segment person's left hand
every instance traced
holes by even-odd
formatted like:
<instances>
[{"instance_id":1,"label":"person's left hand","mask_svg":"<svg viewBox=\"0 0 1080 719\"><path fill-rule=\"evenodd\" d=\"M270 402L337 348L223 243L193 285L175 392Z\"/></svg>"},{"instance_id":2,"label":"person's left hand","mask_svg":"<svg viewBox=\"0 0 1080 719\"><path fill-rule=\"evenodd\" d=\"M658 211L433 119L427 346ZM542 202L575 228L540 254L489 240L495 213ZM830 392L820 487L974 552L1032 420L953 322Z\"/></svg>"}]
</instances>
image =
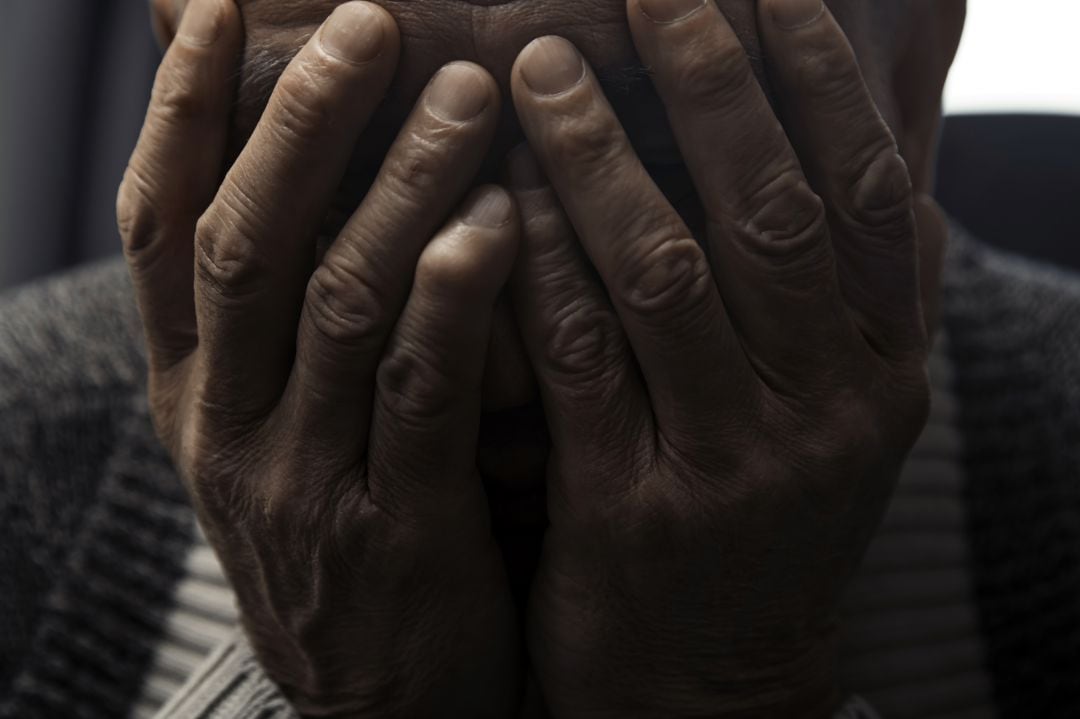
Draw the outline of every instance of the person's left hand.
<instances>
[{"instance_id":1,"label":"person's left hand","mask_svg":"<svg viewBox=\"0 0 1080 719\"><path fill-rule=\"evenodd\" d=\"M546 700L554 716L826 716L836 708L834 620L839 597L880 520L902 463L925 422L929 402L927 330L920 298L919 233L909 172L861 77L853 52L830 12L812 2L761 0L760 32L788 131L771 109L738 39L714 2L706 0L679 20L676 0L629 0L629 20L642 61L651 69L708 220L702 247L644 170L590 71L569 42L542 38L522 51L511 78L515 104L531 150L518 150L509 166L526 229L512 295L541 391L554 445L548 469L549 527L530 605L530 653Z\"/></svg>"}]
</instances>

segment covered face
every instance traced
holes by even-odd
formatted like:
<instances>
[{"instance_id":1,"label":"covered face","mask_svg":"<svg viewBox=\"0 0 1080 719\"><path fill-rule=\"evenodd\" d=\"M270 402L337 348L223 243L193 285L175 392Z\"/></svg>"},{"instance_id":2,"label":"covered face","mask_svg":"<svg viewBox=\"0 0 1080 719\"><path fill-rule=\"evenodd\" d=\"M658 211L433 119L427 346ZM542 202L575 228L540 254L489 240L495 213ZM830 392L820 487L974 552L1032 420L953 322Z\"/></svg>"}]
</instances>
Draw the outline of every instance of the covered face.
<instances>
[{"instance_id":1,"label":"covered face","mask_svg":"<svg viewBox=\"0 0 1080 719\"><path fill-rule=\"evenodd\" d=\"M481 179L496 179L505 153L522 138L509 98L510 70L519 51L536 37L557 33L575 44L594 68L644 164L681 212L691 215L695 198L665 118L665 111L635 53L627 24L625 0L379 0L398 22L402 43L399 71L376 119L363 133L335 206L340 215L351 211L370 182L390 144L424 86L441 66L456 59L476 62L489 70L504 90L501 127ZM495 488L493 504L518 519L522 513L531 525L541 521L543 503L535 501L542 482L547 451L543 417L537 406L527 363L518 343L510 311L505 306L497 317L485 389L485 417L479 456L480 470ZM281 71L340 2L336 0L238 0L244 22L246 39L235 120L235 144L238 149L254 127ZM892 114L888 76L892 33L882 7L898 6L907 0L832 0L829 5L847 32L861 60L867 81L887 117ZM761 60L757 31L756 0L716 0L739 36L762 84L768 89L768 73Z\"/></svg>"},{"instance_id":2,"label":"covered face","mask_svg":"<svg viewBox=\"0 0 1080 719\"><path fill-rule=\"evenodd\" d=\"M608 95L646 165L660 168L680 164L660 103L637 60L627 27L625 0L375 0L388 9L399 25L402 41L400 68L382 111L362 138L353 169L358 181L372 173L422 88L442 65L455 60L473 61L488 69L503 88L507 99L510 71L516 56L533 38L556 33L575 43L602 79ZM240 141L254 126L281 70L340 1L336 0L239 0L247 35L236 122ZM891 33L881 27L884 14L874 6L897 4L898 0L832 0L829 5L847 31L862 61L867 78L880 103L887 106L888 95L880 79ZM763 83L768 85L756 32L756 3L752 0L716 0L740 37ZM502 156L520 138L509 102L503 108L502 130L493 149L489 172L494 173Z\"/></svg>"}]
</instances>

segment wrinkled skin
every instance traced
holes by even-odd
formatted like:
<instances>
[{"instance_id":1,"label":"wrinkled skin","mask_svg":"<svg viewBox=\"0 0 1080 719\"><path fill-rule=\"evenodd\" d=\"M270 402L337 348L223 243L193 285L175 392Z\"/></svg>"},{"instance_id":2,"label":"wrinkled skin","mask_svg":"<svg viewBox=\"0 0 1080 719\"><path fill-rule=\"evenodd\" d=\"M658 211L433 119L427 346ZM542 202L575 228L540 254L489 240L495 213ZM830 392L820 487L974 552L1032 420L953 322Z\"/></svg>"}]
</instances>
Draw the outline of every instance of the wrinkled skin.
<instances>
[{"instance_id":1,"label":"wrinkled skin","mask_svg":"<svg viewBox=\"0 0 1080 719\"><path fill-rule=\"evenodd\" d=\"M550 34L562 35L580 47L590 64L596 68L631 138L646 164L659 170L682 166L662 105L640 67L628 29L623 0L513 0L509 2L471 2L467 0L385 0L380 3L393 15L400 28L403 46L399 69L380 111L366 129L364 141L357 146L341 204L347 210L371 180L385 152L428 79L446 62L465 60L478 63L492 73L506 97L509 93L511 67L519 51L532 39ZM245 47L235 131L238 138L245 138L254 127L278 75L288 61L332 10L339 0L238 0L245 27ZM873 21L867 4L859 0L835 0L831 5L870 68L885 68L892 49L891 33L870 32ZM749 0L717 0L748 52L760 81L766 82L753 2ZM512 106L507 107L484 169L487 180L497 180L503 156L521 137ZM531 393L517 372L518 386L504 386L486 401L489 410L516 406ZM887 117L892 114L891 98L882 77L869 73L870 87ZM186 0L158 0L161 18L176 17L176 11L186 6ZM685 179L673 181L674 194L687 189ZM884 0L895 5L907 0Z\"/></svg>"},{"instance_id":2,"label":"wrinkled skin","mask_svg":"<svg viewBox=\"0 0 1080 719\"><path fill-rule=\"evenodd\" d=\"M534 38L555 33L574 42L597 73L622 124L647 169L699 235L701 209L670 130L666 112L634 49L623 0L514 0L507 2L456 0L379 0L397 22L403 42L400 64L385 99L367 127L335 197L327 224L332 235L362 196L419 93L437 69L449 61L464 60L479 63L493 75L504 97L509 97L511 68L519 51ZM897 137L919 193L930 191L939 96L962 26L964 2L921 0L829 0L829 8L849 36L876 104ZM502 301L496 311L493 342L485 376L484 408L487 414L481 437L481 471L497 495L497 519L505 518L512 526L534 528L544 523L538 510L547 444L533 376L508 307ZM254 128L280 72L340 0L237 0L244 27L244 44L231 144L235 153ZM747 53L756 76L771 97L771 85L763 59L753 0L715 0ZM523 138L512 104L506 106L479 175L482 181L500 181L504 155ZM167 43L190 0L152 0L159 36ZM892 10L875 14L873 5L889 6ZM907 105L898 107L898 94Z\"/></svg>"},{"instance_id":3,"label":"wrinkled skin","mask_svg":"<svg viewBox=\"0 0 1080 719\"><path fill-rule=\"evenodd\" d=\"M245 628L265 668L304 713L313 716L507 716L546 705L554 716L827 716L839 696L831 674L836 601L880 517L902 461L922 426L927 406L926 356L942 221L919 191L831 13L788 31L772 20L783 0L702 7L679 23L653 23L637 0L619 8L624 20L578 26L585 64L564 40L544 39L518 53L516 32L542 32L551 19L516 3L485 10L450 4L438 32L422 33L425 3L401 4L399 22L374 7L351 3L326 26L354 37L378 24L378 54L342 61L318 33L292 61L264 112L251 83L241 88L240 128L230 126L233 70L243 47L253 48L308 39L319 3L252 1L236 6L200 0L190 10L162 67L146 125L119 196L118 215L146 326L153 416L192 493L201 522L236 588ZM631 37L659 92L621 124L591 69L560 93L536 92L563 69L627 63ZM549 524L536 574L499 532L499 484L546 488ZM480 413L525 402L537 392L552 442L536 463L508 449L521 433ZM394 119L464 30L468 17L474 55L493 71L462 63L438 73L407 120ZM490 186L466 195L508 130L528 139L508 161L510 192ZM661 171L679 149L698 214L673 206ZM537 683L528 699L513 589L530 591L525 637ZM364 177L359 208L339 194L334 236L325 238L335 190L349 171ZM760 41L774 92L766 97L746 52ZM364 155L382 158L384 128L406 123L376 176ZM522 14L502 42L483 20L501 12ZM503 293L513 298L512 342L497 334ZM219 36L209 43L196 30L217 4ZM499 130L500 88L513 98L514 119ZM634 133L659 126L660 161ZM485 453L484 426L503 439ZM516 354L530 371L509 369Z\"/></svg>"}]
</instances>

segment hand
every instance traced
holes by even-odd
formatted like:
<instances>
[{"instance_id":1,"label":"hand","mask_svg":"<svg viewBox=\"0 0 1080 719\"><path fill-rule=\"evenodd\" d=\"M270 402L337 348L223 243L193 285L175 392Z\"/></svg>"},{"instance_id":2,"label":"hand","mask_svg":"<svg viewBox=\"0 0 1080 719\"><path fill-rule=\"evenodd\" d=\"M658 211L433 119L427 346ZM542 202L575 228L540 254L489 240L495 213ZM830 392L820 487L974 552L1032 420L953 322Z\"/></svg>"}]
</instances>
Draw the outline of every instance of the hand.
<instances>
[{"instance_id":1,"label":"hand","mask_svg":"<svg viewBox=\"0 0 1080 719\"><path fill-rule=\"evenodd\" d=\"M640 55L655 81L708 220L700 243L647 175L580 54L561 38L539 39L520 54L512 76L514 100L531 149L513 154L509 169L523 219L523 244L511 286L524 337L539 383L553 441L548 477L549 527L530 605L529 652L553 716L828 717L838 700L833 671L838 598L877 526L904 459L925 422L928 409L927 334L921 308L918 236L908 171L864 84L850 46L826 8L793 17L794 1L761 0L759 26L789 134L774 113L734 32L712 1L674 20L675 2L629 0L629 20Z\"/></svg>"},{"instance_id":2,"label":"hand","mask_svg":"<svg viewBox=\"0 0 1080 719\"><path fill-rule=\"evenodd\" d=\"M495 186L479 190L443 225L471 182L494 134L499 102L495 81L476 65L454 64L442 69L423 94L364 200L318 263L315 238L354 145L394 74L400 39L391 17L376 5L353 2L339 6L283 74L255 133L221 181L230 106L230 85L241 40L239 12L230 0L193 1L161 68L145 126L118 198L118 218L143 317L150 354L150 399L155 423L187 483L202 525L237 594L244 627L262 664L302 714L313 716L508 716L517 702L521 668L514 609L475 464L481 386L492 308L514 262L519 229L512 197Z\"/></svg>"}]
</instances>

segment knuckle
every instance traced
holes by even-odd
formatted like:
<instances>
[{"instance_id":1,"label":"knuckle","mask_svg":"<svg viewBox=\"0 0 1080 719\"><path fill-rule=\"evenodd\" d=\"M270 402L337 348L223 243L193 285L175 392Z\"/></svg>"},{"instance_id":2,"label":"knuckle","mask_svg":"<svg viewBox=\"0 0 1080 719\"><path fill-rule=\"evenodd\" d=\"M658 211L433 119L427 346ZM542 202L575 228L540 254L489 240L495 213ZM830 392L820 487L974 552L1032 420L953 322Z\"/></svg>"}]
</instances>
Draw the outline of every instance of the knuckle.
<instances>
[{"instance_id":1,"label":"knuckle","mask_svg":"<svg viewBox=\"0 0 1080 719\"><path fill-rule=\"evenodd\" d=\"M455 146L454 142L446 143L427 136L416 128L410 128L395 146L387 166L387 171L379 180L385 183L386 192L392 201L387 205L402 214L412 214L424 206L424 198L429 198L438 193L443 184L449 161L447 150Z\"/></svg>"},{"instance_id":2,"label":"knuckle","mask_svg":"<svg viewBox=\"0 0 1080 719\"><path fill-rule=\"evenodd\" d=\"M258 245L245 233L227 228L216 212L212 211L199 220L196 227L195 244L195 272L197 282L219 300L238 300L256 292L261 286L266 273L266 259L258 250Z\"/></svg>"},{"instance_id":3,"label":"knuckle","mask_svg":"<svg viewBox=\"0 0 1080 719\"><path fill-rule=\"evenodd\" d=\"M459 394L465 390L457 378L449 376L436 357L438 350L402 339L395 343L380 362L376 378L380 405L388 414L409 427L423 429L448 417Z\"/></svg>"},{"instance_id":4,"label":"knuckle","mask_svg":"<svg viewBox=\"0 0 1080 719\"><path fill-rule=\"evenodd\" d=\"M850 221L855 227L875 236L902 241L910 239L913 234L913 198L912 183L907 165L894 146L873 154L873 158L856 177L850 191Z\"/></svg>"},{"instance_id":5,"label":"knuckle","mask_svg":"<svg viewBox=\"0 0 1080 719\"><path fill-rule=\"evenodd\" d=\"M150 118L161 122L167 126L174 126L200 119L213 109L213 101L207 93L201 90L198 75L200 69L197 56L204 49L186 46L175 49L179 56L162 63L157 73L149 107Z\"/></svg>"},{"instance_id":6,"label":"knuckle","mask_svg":"<svg viewBox=\"0 0 1080 719\"><path fill-rule=\"evenodd\" d=\"M751 90L756 90L757 81L753 75L745 50L740 43L733 39L708 48L689 47L683 52L678 71L672 79L675 86L675 93L681 103L697 108L737 109L746 106L738 99L746 97Z\"/></svg>"},{"instance_id":7,"label":"knuckle","mask_svg":"<svg viewBox=\"0 0 1080 719\"><path fill-rule=\"evenodd\" d=\"M617 274L616 295L621 303L640 320L660 328L671 328L703 314L701 310L709 306L715 289L713 277L704 253L693 238L667 239L653 244L651 248L641 255L624 261L625 267Z\"/></svg>"},{"instance_id":8,"label":"knuckle","mask_svg":"<svg viewBox=\"0 0 1080 719\"><path fill-rule=\"evenodd\" d=\"M284 142L304 146L320 137L341 113L343 94L312 61L296 63L285 72L280 79L273 95L273 113L274 121L270 126Z\"/></svg>"},{"instance_id":9,"label":"knuckle","mask_svg":"<svg viewBox=\"0 0 1080 719\"><path fill-rule=\"evenodd\" d=\"M828 222L824 204L797 169L790 168L781 172L772 180L752 190L745 201L741 217L735 220L733 230L734 238L743 251L755 258L786 272L792 269L818 267L828 261Z\"/></svg>"},{"instance_id":10,"label":"knuckle","mask_svg":"<svg viewBox=\"0 0 1080 719\"><path fill-rule=\"evenodd\" d=\"M369 349L390 331L392 319L383 294L365 272L341 261L323 263L313 274L309 282L305 307L309 314L312 326L321 337L336 347L361 351Z\"/></svg>"},{"instance_id":11,"label":"knuckle","mask_svg":"<svg viewBox=\"0 0 1080 719\"><path fill-rule=\"evenodd\" d=\"M620 326L611 312L580 299L568 303L553 317L544 346L547 363L558 377L562 377L567 387L577 387L586 392L599 392L612 385L611 379L627 354L626 342Z\"/></svg>"},{"instance_id":12,"label":"knuckle","mask_svg":"<svg viewBox=\"0 0 1080 719\"><path fill-rule=\"evenodd\" d=\"M574 232L565 213L562 209L553 190L545 190L537 206L522 210L522 235L528 239L528 251L535 256L534 260L544 269L538 270L542 275L549 270L556 273L566 267L566 262L572 260L573 254L567 250L573 246L566 240L574 236Z\"/></svg>"},{"instance_id":13,"label":"knuckle","mask_svg":"<svg viewBox=\"0 0 1080 719\"><path fill-rule=\"evenodd\" d=\"M812 494L820 499L832 497L835 491L849 485L852 477L860 475L881 461L883 430L878 409L865 393L853 387L836 388L828 400L811 405L787 408L787 420L769 431L785 433L776 437L783 449L783 455L770 460L788 468L774 472L783 484L790 484L790 475L804 477ZM798 432L790 432L791 427L800 427Z\"/></svg>"},{"instance_id":14,"label":"knuckle","mask_svg":"<svg viewBox=\"0 0 1080 719\"><path fill-rule=\"evenodd\" d=\"M150 184L134 166L130 163L119 188L116 200L116 214L117 226L126 252L130 255L136 255L154 240L159 222L157 218L158 214Z\"/></svg>"},{"instance_id":15,"label":"knuckle","mask_svg":"<svg viewBox=\"0 0 1080 719\"><path fill-rule=\"evenodd\" d=\"M820 45L803 54L796 68L796 81L809 100L828 108L830 112L858 112L865 100L865 85L856 61L846 43L839 45L831 42L825 45Z\"/></svg>"},{"instance_id":16,"label":"knuckle","mask_svg":"<svg viewBox=\"0 0 1080 719\"><path fill-rule=\"evenodd\" d=\"M595 104L588 111L566 119L550 137L548 151L553 166L573 168L579 172L594 174L604 172L616 164L619 157L629 151L629 146L617 119L607 108Z\"/></svg>"}]
</instances>

